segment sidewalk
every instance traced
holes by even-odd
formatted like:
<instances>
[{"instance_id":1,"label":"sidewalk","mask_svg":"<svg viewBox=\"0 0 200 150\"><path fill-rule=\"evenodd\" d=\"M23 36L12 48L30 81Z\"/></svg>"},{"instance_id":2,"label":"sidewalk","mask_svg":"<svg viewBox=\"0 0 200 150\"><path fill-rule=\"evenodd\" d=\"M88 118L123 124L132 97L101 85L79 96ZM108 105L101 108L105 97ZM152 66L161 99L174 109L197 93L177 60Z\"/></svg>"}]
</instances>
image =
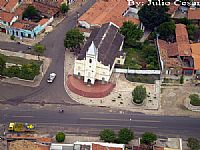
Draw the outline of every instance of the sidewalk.
<instances>
[{"instance_id":1,"label":"sidewalk","mask_svg":"<svg viewBox=\"0 0 200 150\"><path fill-rule=\"evenodd\" d=\"M73 53L66 51L65 58L65 87L66 91L71 98L81 104L83 104L93 106L107 107L120 109L132 111L143 112L147 112L151 111L153 113L158 113L159 106L160 102L160 96L159 91L160 93L160 83L152 84L133 83L126 80L123 74L119 74L113 73L111 80L113 82L115 81L116 86L111 94L103 98L89 98L83 97L71 92L67 86L66 84L67 78L69 74L73 74L74 61L75 57ZM133 89L138 85L142 85L146 87L148 96L143 106L137 106L132 103L132 93Z\"/></svg>"},{"instance_id":2,"label":"sidewalk","mask_svg":"<svg viewBox=\"0 0 200 150\"><path fill-rule=\"evenodd\" d=\"M43 62L43 73L42 70L42 66L41 64L40 70L40 74L37 76L36 76L34 80L25 80L14 77L12 78L6 78L1 80L1 82L4 82L12 84L17 84L25 86L35 87L39 86L41 81L42 81L43 77L47 70L52 60L50 58L44 57L40 57ZM13 56L20 57L25 59L34 60L38 60L38 56L27 54L19 52L13 52L5 50L1 50L0 48L0 53L5 55L8 56Z\"/></svg>"}]
</instances>

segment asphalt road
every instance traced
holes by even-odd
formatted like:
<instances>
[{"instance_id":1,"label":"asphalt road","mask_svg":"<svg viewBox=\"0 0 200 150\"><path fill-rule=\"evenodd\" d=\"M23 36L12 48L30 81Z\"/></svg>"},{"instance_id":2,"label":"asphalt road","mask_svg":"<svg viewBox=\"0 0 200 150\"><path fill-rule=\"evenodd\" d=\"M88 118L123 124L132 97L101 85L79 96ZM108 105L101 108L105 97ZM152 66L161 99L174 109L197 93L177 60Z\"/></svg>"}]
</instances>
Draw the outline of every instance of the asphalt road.
<instances>
[{"instance_id":1,"label":"asphalt road","mask_svg":"<svg viewBox=\"0 0 200 150\"><path fill-rule=\"evenodd\" d=\"M64 86L64 54L65 50L64 45L64 41L65 33L76 25L77 21L77 12L74 12L74 13L67 18L66 18L57 26L55 30L47 35L40 43L44 44L47 50L45 51L45 55L53 60L39 87L35 88L26 87L18 85L12 85L4 83L0 83L0 98L1 100L5 100L7 101L3 103L18 104L22 102L38 103L42 102L53 103L77 103L70 99L70 98L65 91ZM0 47L1 49L5 49L13 51L16 51L27 52L27 50L28 46L21 44L2 42L0 42ZM90 0L78 10L79 14L81 15L96 1L94 0ZM48 77L48 76L51 72L55 72L57 75L56 79L53 84L48 84L46 81Z\"/></svg>"},{"instance_id":2,"label":"asphalt road","mask_svg":"<svg viewBox=\"0 0 200 150\"><path fill-rule=\"evenodd\" d=\"M98 109L97 110L91 109L87 111L87 109L81 113L77 112L76 107L71 108L66 106L64 113L58 113L57 109L49 110L36 110L38 111L31 110L27 111L13 110L1 111L1 116L0 121L7 124L9 122L19 121L22 122L31 122L36 123L38 128L43 127L57 126L69 128L68 133L82 133L82 131L86 129L91 134L98 135L99 131L105 128L111 128L115 130L126 127L126 128L130 128L134 131L136 135L140 135L146 131L151 131L163 137L181 137L185 138L192 137L196 137L200 138L200 120L196 118L184 117L154 116L146 115L139 113L134 113L126 112L122 114L118 112L112 113L106 110L102 110Z\"/></svg>"}]
</instances>

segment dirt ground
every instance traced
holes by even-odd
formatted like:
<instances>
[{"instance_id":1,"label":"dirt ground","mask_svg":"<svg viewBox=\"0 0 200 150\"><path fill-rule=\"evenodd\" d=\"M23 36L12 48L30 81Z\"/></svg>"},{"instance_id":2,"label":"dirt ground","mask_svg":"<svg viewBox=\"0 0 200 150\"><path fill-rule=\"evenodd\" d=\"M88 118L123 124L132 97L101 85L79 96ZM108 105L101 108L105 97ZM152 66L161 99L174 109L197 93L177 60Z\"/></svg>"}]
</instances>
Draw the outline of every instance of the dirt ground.
<instances>
[{"instance_id":1,"label":"dirt ground","mask_svg":"<svg viewBox=\"0 0 200 150\"><path fill-rule=\"evenodd\" d=\"M8 150L41 150L38 145L37 145L32 142L24 140L17 140L19 141L10 142L8 146Z\"/></svg>"},{"instance_id":2,"label":"dirt ground","mask_svg":"<svg viewBox=\"0 0 200 150\"><path fill-rule=\"evenodd\" d=\"M193 116L195 117L200 116L200 112L192 112L186 109L184 105L184 103L185 99L189 97L189 95L195 93L199 93L200 91L200 87L189 84L185 84L182 86L162 86L161 91L161 110L164 115L168 115L185 116Z\"/></svg>"}]
</instances>

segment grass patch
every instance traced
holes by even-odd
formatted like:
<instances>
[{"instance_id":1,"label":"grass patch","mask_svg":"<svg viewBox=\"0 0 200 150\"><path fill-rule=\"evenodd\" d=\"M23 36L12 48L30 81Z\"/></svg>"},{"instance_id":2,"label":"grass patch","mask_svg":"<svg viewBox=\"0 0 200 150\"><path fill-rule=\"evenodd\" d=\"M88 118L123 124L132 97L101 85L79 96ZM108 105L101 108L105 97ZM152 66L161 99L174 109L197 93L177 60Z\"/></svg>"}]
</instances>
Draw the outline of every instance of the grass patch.
<instances>
[{"instance_id":1,"label":"grass patch","mask_svg":"<svg viewBox=\"0 0 200 150\"><path fill-rule=\"evenodd\" d=\"M126 74L126 79L132 82L139 82L143 83L154 84L155 82L155 80L159 80L160 78L160 76L158 75L146 75L132 74L128 74L127 76Z\"/></svg>"},{"instance_id":2,"label":"grass patch","mask_svg":"<svg viewBox=\"0 0 200 150\"><path fill-rule=\"evenodd\" d=\"M145 42L145 43L137 47L133 48L124 48L124 50L126 53L126 57L125 62L123 68L136 69L136 70L140 69L153 70L159 69L159 65L157 55L157 50L155 46L156 45L151 44L147 42Z\"/></svg>"},{"instance_id":3,"label":"grass patch","mask_svg":"<svg viewBox=\"0 0 200 150\"><path fill-rule=\"evenodd\" d=\"M189 96L190 100L190 104L194 106L200 106L200 99L199 95L195 94L192 94Z\"/></svg>"}]
</instances>

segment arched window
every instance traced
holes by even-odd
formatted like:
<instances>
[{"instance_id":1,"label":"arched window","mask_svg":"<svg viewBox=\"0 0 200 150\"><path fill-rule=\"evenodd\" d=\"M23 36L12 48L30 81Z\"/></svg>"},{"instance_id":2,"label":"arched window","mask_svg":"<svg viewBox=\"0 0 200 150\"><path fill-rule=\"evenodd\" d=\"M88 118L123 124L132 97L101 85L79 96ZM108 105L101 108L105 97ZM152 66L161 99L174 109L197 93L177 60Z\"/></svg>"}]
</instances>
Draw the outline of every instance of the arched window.
<instances>
[{"instance_id":1,"label":"arched window","mask_svg":"<svg viewBox=\"0 0 200 150\"><path fill-rule=\"evenodd\" d=\"M92 59L89 59L89 63L92 63Z\"/></svg>"}]
</instances>

